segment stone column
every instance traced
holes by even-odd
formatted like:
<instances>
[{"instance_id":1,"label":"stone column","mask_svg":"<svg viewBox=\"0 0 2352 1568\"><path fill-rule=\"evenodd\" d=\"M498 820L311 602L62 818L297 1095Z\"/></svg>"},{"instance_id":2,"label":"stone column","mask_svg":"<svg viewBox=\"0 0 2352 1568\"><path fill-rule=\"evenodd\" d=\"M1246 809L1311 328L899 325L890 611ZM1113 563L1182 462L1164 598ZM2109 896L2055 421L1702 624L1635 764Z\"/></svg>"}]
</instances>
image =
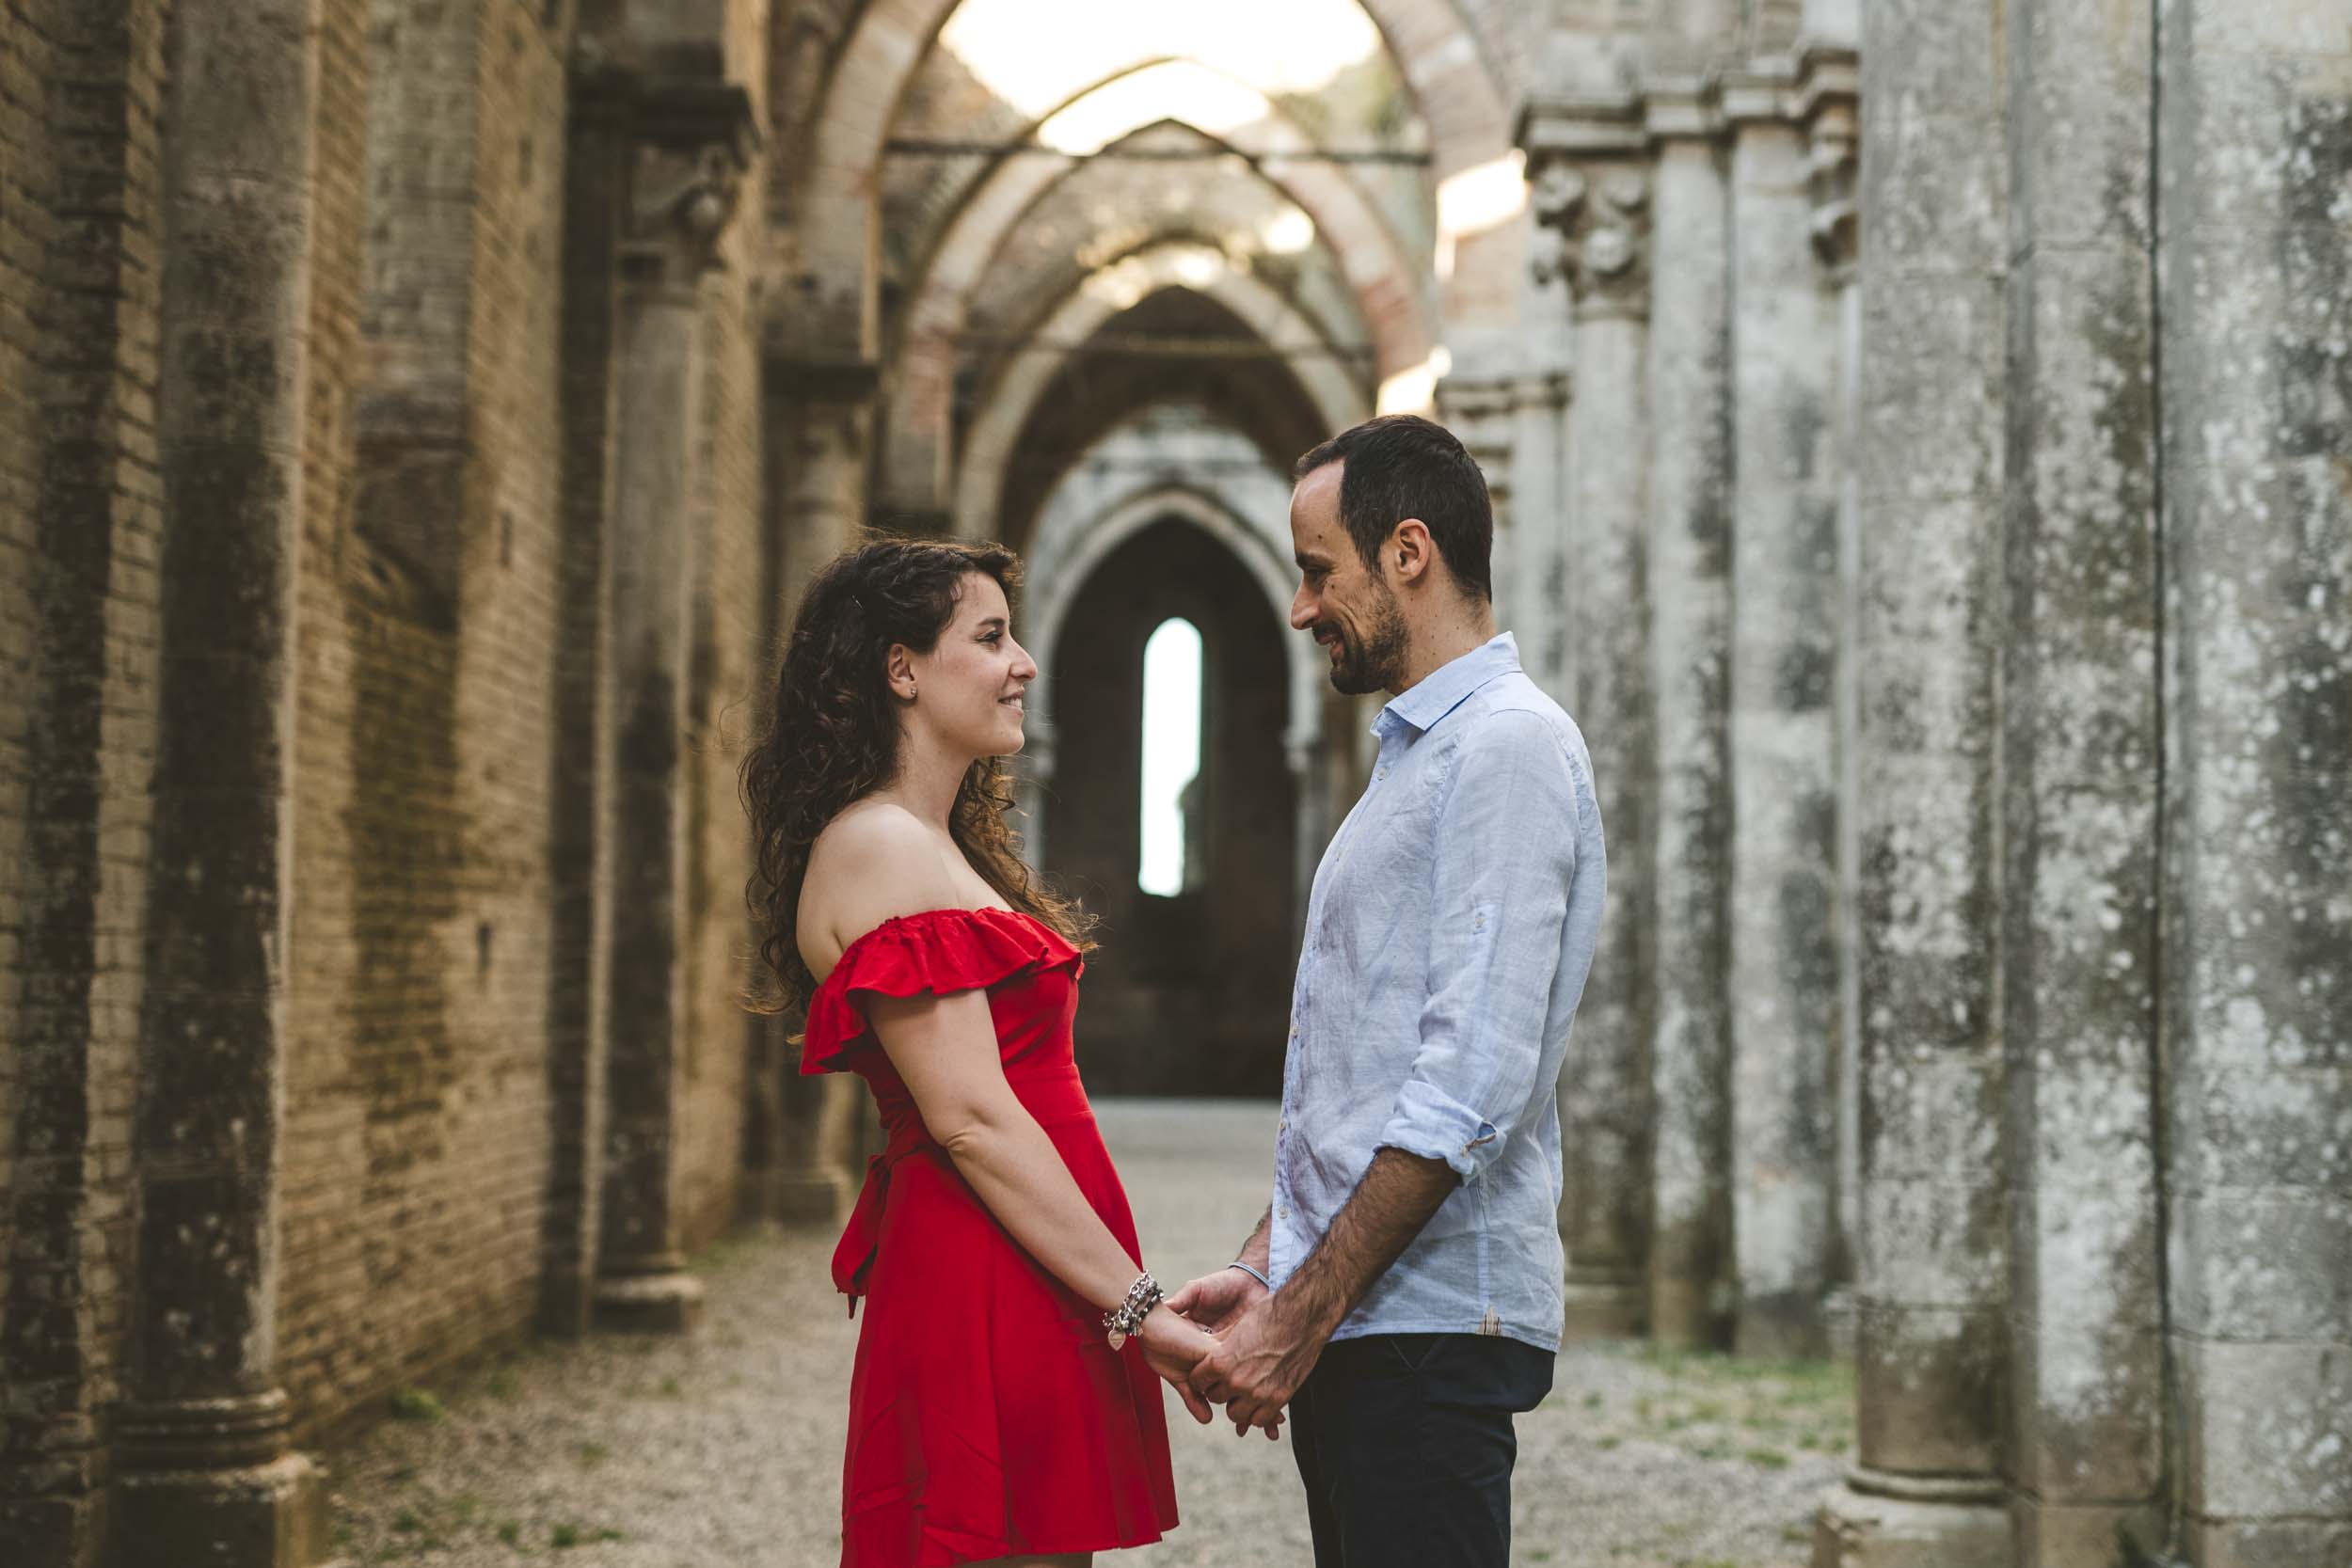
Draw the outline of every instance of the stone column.
<instances>
[{"instance_id":1,"label":"stone column","mask_svg":"<svg viewBox=\"0 0 2352 1568\"><path fill-rule=\"evenodd\" d=\"M2165 1418L2155 1085L2156 892L2159 768L2150 101L2153 0L2009 0L2007 49L2011 160L2007 584L2002 669L2002 974L2009 1289L2006 1468L2019 1560L2047 1568L2104 1568L2161 1546Z\"/></svg>"},{"instance_id":2,"label":"stone column","mask_svg":"<svg viewBox=\"0 0 2352 1568\"><path fill-rule=\"evenodd\" d=\"M613 895L603 996L609 1057L596 1319L607 1326L682 1331L691 1326L701 1301L700 1285L684 1272L673 1189L676 1079L689 1007L681 991L682 942L690 906L686 879L687 762L683 749L696 560L691 531L706 381L701 279L712 266L753 146L749 102L741 89L718 83L647 85L634 106L628 231L619 253L612 544L607 605L614 705L612 808L604 827L613 851Z\"/></svg>"},{"instance_id":3,"label":"stone column","mask_svg":"<svg viewBox=\"0 0 2352 1568\"><path fill-rule=\"evenodd\" d=\"M1652 1048L1654 1214L1647 1283L1650 1335L1670 1346L1717 1346L1728 1341L1731 1250L1728 941L1731 806L1727 741L1731 583L1728 204L1720 150L1720 110L1711 88L1695 79L1653 84L1645 99L1654 166L1649 389L1663 416L1650 421L1648 493L1649 603L1656 704L1656 1031Z\"/></svg>"},{"instance_id":4,"label":"stone column","mask_svg":"<svg viewBox=\"0 0 2352 1568\"><path fill-rule=\"evenodd\" d=\"M1849 50L1843 67L1850 87L1828 95L1819 111L1809 113L1813 244L1834 298L1834 417L1836 544L1834 717L1835 730L1835 850L1837 1053L1835 1065L1835 1280L1824 1309L1833 1351L1852 1354L1852 1286L1861 1232L1860 1117L1860 657L1862 314L1858 260L1859 216L1855 195L1859 161L1858 62Z\"/></svg>"},{"instance_id":5,"label":"stone column","mask_svg":"<svg viewBox=\"0 0 2352 1568\"><path fill-rule=\"evenodd\" d=\"M783 557L781 624L789 628L807 582L825 562L858 540L866 518L869 459L877 417L879 370L868 360L811 360L792 353L780 311L768 323L763 381L766 441L766 481L771 511L771 541Z\"/></svg>"},{"instance_id":6,"label":"stone column","mask_svg":"<svg viewBox=\"0 0 2352 1568\"><path fill-rule=\"evenodd\" d=\"M321 1472L288 1446L289 1405L277 1379L278 1227L293 827L294 622L302 525L312 240L310 190L319 76L317 8L310 0L187 0L171 13L165 150L167 199L157 416L165 511L157 753L135 1145L138 1259L127 1395L115 1418L118 1470L110 1540L116 1560L299 1564L325 1558L326 1513Z\"/></svg>"},{"instance_id":7,"label":"stone column","mask_svg":"<svg viewBox=\"0 0 2352 1568\"><path fill-rule=\"evenodd\" d=\"M777 555L776 595L780 634L789 630L809 579L835 554L856 543L867 511L868 463L879 393L877 367L868 359L811 359L780 309L766 324L763 377L765 481L770 516L770 546ZM870 1117L863 1085L848 1075L801 1078L797 1044L783 1050L776 1212L787 1220L830 1225L854 1193L865 1127ZM1041 749L1033 718L1030 754L1043 753L1050 768L1050 741Z\"/></svg>"},{"instance_id":8,"label":"stone column","mask_svg":"<svg viewBox=\"0 0 2352 1568\"><path fill-rule=\"evenodd\" d=\"M2007 1566L2010 1533L1998 1481L2005 1268L1999 1170L2001 1087L1995 953L1998 859L1995 761L2005 324L2006 169L1997 0L1879 0L1863 51L1862 287L1867 353L1863 365L1860 766L1863 1248L1858 1293L1859 1461L1823 1509L1816 1565Z\"/></svg>"},{"instance_id":9,"label":"stone column","mask_svg":"<svg viewBox=\"0 0 2352 1568\"><path fill-rule=\"evenodd\" d=\"M604 997L612 911L612 845L606 832L613 787L612 649L608 612L613 526L618 264L628 194L632 77L597 67L594 51L580 51L572 61L566 145L560 406L563 444L558 502L563 522L559 582L562 651L556 664L549 837L552 958L548 967L548 1173L541 1232L539 1332L571 1338L590 1328L599 1236L609 1042Z\"/></svg>"},{"instance_id":10,"label":"stone column","mask_svg":"<svg viewBox=\"0 0 2352 1568\"><path fill-rule=\"evenodd\" d=\"M1570 404L1568 527L1559 562L1567 654L1576 674L1567 705L1588 738L1610 850L1610 903L1561 1095L1566 1171L1562 1220L1568 1256L1567 1332L1584 1337L1630 1333L1642 1326L1649 1231L1650 1060L1655 903L1649 876L1655 842L1655 715L1649 654L1647 449L1649 174L1638 103L1613 98L1534 104L1521 121L1534 208L1542 227L1536 266L1569 282L1575 300L1574 359L1579 394Z\"/></svg>"},{"instance_id":11,"label":"stone column","mask_svg":"<svg viewBox=\"0 0 2352 1568\"><path fill-rule=\"evenodd\" d=\"M1823 1306L1836 1265L1837 1065L1840 1058L1836 832L1839 816L1832 688L1838 664L1837 306L1815 257L1813 169L1804 118L1825 110L1804 100L1793 60L1788 69L1734 73L1722 87L1730 126L1736 523L1730 699L1733 841L1728 970L1733 1026L1731 1174L1736 1243L1737 1349L1752 1356L1823 1355L1829 1349ZM1852 57L1845 55L1844 109L1851 115Z\"/></svg>"},{"instance_id":12,"label":"stone column","mask_svg":"<svg viewBox=\"0 0 2352 1568\"><path fill-rule=\"evenodd\" d=\"M2191 2L2158 7L2157 192L2164 725L2161 1017L2170 1363L2178 1388L2173 1451L2179 1553L2199 1566L2339 1563L2352 1557L2352 45L2342 6Z\"/></svg>"}]
</instances>

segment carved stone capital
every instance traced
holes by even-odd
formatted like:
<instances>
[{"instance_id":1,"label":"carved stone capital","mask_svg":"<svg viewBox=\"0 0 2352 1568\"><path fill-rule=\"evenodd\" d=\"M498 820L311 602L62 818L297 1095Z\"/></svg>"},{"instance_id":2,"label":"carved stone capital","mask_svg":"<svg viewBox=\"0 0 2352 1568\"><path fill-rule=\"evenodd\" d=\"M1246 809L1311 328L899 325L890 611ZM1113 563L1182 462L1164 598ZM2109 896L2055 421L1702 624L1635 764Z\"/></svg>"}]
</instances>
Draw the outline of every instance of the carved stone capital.
<instances>
[{"instance_id":1,"label":"carved stone capital","mask_svg":"<svg viewBox=\"0 0 2352 1568\"><path fill-rule=\"evenodd\" d=\"M1836 277L1849 276L1857 259L1859 232L1857 197L1860 75L1858 58L1852 49L1817 44L1803 53L1798 101L1809 140L1810 182L1814 207L1812 235L1817 255Z\"/></svg>"},{"instance_id":2,"label":"carved stone capital","mask_svg":"<svg viewBox=\"0 0 2352 1568\"><path fill-rule=\"evenodd\" d=\"M1574 295L1581 314L1646 315L1649 275L1649 172L1645 158L1618 156L1585 158L1546 154L1531 162L1531 201L1540 230L1531 260L1538 282L1565 279Z\"/></svg>"},{"instance_id":3,"label":"carved stone capital","mask_svg":"<svg viewBox=\"0 0 2352 1568\"><path fill-rule=\"evenodd\" d=\"M723 83L654 81L641 84L631 95L628 183L624 243L636 256L675 263L687 279L717 264L719 245L739 204L742 183L759 142L748 94L742 88Z\"/></svg>"},{"instance_id":4,"label":"carved stone capital","mask_svg":"<svg viewBox=\"0 0 2352 1568\"><path fill-rule=\"evenodd\" d=\"M715 142L689 149L656 143L641 143L635 148L626 236L631 247L678 248L689 267L695 273L717 265L719 244L739 205L744 166L729 145Z\"/></svg>"},{"instance_id":5,"label":"carved stone capital","mask_svg":"<svg viewBox=\"0 0 2352 1568\"><path fill-rule=\"evenodd\" d=\"M1813 201L1812 238L1817 256L1836 276L1850 272L1857 260L1859 234L1857 197L1858 144L1855 112L1850 103L1817 116L1810 128L1810 185Z\"/></svg>"}]
</instances>

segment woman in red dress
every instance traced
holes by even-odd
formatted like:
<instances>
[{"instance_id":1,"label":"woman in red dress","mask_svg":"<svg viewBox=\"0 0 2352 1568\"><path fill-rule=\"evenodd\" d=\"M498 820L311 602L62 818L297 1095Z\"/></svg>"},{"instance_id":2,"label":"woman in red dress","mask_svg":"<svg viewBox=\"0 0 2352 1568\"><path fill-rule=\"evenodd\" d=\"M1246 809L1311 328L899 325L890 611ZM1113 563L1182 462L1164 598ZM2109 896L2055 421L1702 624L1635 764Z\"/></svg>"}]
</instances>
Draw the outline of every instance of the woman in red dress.
<instances>
[{"instance_id":1,"label":"woman in red dress","mask_svg":"<svg viewBox=\"0 0 2352 1568\"><path fill-rule=\"evenodd\" d=\"M842 1568L936 1568L963 1563L1086 1565L1095 1551L1150 1543L1177 1523L1160 1381L1174 1385L1201 1422L1210 1411L1184 1380L1214 1341L1157 1301L1120 1183L1099 1134L1073 1057L1072 1023L1087 942L1079 911L1031 880L1005 821L1010 795L999 759L1023 745L1024 692L1038 672L1009 624L1015 559L997 548L889 540L842 555L809 585L785 651L771 720L744 764L743 784L760 860L752 890L778 1007L806 1008L802 1072L853 1071L872 1089L886 1132L833 1261L835 1284L865 1310L852 1377L843 1481Z\"/></svg>"}]
</instances>

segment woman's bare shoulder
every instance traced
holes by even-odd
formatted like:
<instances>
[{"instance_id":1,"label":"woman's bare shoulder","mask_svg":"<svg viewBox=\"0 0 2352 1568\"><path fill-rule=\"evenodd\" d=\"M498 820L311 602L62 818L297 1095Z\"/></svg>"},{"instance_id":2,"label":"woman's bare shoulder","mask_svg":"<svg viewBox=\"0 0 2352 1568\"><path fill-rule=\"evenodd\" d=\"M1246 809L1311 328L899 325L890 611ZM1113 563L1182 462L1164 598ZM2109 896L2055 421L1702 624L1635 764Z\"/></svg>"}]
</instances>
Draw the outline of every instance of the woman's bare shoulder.
<instances>
[{"instance_id":1,"label":"woman's bare shoulder","mask_svg":"<svg viewBox=\"0 0 2352 1568\"><path fill-rule=\"evenodd\" d=\"M813 974L823 976L856 937L890 919L962 903L961 892L942 856L940 837L914 816L893 802L853 803L824 828L813 845L799 906L798 944Z\"/></svg>"}]
</instances>

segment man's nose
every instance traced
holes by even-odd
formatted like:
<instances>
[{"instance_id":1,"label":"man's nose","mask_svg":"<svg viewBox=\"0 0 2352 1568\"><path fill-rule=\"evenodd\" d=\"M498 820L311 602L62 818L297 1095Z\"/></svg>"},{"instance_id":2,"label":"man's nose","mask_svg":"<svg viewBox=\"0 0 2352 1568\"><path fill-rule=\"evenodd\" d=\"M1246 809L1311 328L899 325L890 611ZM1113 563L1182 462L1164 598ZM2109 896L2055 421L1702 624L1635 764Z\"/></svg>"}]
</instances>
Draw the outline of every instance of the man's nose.
<instances>
[{"instance_id":1,"label":"man's nose","mask_svg":"<svg viewBox=\"0 0 2352 1568\"><path fill-rule=\"evenodd\" d=\"M1310 629L1316 620L1317 603L1303 585L1295 594L1290 610L1289 623L1294 629L1303 631Z\"/></svg>"}]
</instances>

